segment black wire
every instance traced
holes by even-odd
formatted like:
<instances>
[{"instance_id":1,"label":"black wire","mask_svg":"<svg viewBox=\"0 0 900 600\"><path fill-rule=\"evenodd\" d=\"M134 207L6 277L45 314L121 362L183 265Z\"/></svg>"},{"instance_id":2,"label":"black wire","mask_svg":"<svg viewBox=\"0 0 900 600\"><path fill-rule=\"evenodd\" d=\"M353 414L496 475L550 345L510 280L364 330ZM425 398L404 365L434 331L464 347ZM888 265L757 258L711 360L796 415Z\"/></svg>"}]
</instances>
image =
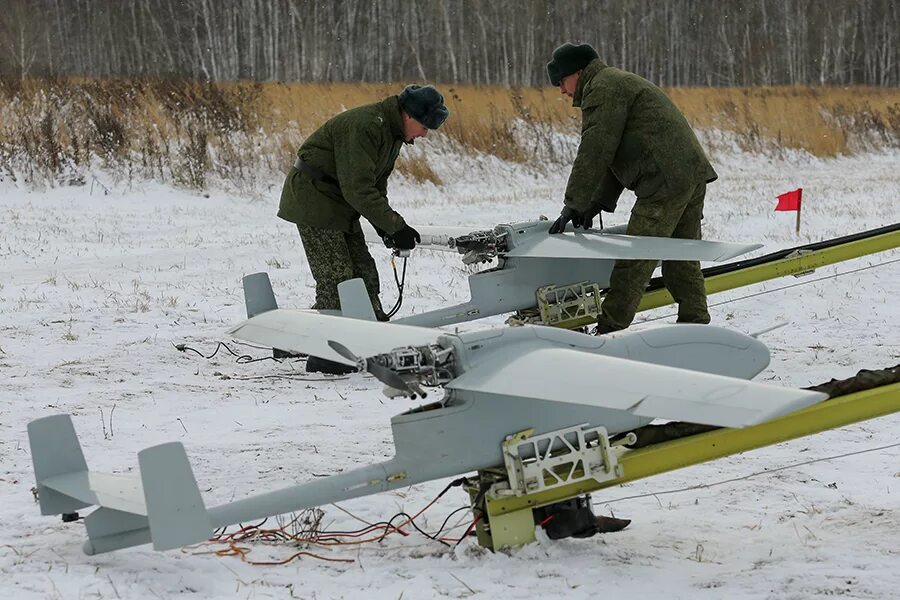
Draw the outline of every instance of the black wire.
<instances>
[{"instance_id":1,"label":"black wire","mask_svg":"<svg viewBox=\"0 0 900 600\"><path fill-rule=\"evenodd\" d=\"M398 277L395 260L391 262L395 281L398 291L398 298L396 303L392 309L385 314L389 318L393 317L398 311L402 305L407 266L407 258L403 257L402 277Z\"/></svg>"},{"instance_id":2,"label":"black wire","mask_svg":"<svg viewBox=\"0 0 900 600\"><path fill-rule=\"evenodd\" d=\"M233 535L242 531L258 529L269 520L267 516L259 523L255 525L250 525L244 526L243 523L237 523L238 530L227 535ZM229 528L229 526L223 526L225 527L218 528L214 530L213 535L211 539L219 538L225 535Z\"/></svg>"},{"instance_id":3,"label":"black wire","mask_svg":"<svg viewBox=\"0 0 900 600\"><path fill-rule=\"evenodd\" d=\"M479 487L479 491L472 503L473 514L476 509L482 514L475 518L476 520L485 514L484 510L480 508L479 504L483 501L486 494L491 485L490 482L485 481L481 481ZM464 533L454 545L454 547L458 546L466 537Z\"/></svg>"},{"instance_id":4,"label":"black wire","mask_svg":"<svg viewBox=\"0 0 900 600\"><path fill-rule=\"evenodd\" d=\"M399 517L403 517L407 519L409 524L413 526L420 534L434 541L436 541L450 548L450 544L424 531L418 526L410 515L404 512L399 512L392 517L388 522L390 524ZM386 530L379 540L382 541L386 536L388 532Z\"/></svg>"},{"instance_id":5,"label":"black wire","mask_svg":"<svg viewBox=\"0 0 900 600\"><path fill-rule=\"evenodd\" d=\"M450 513L436 534L430 535L419 528L408 514L404 512L398 513L392 517L389 521L383 521L369 525L366 527L351 531L334 531L320 532L320 538L326 538L337 535L352 535L361 533L380 526L383 526L386 530L380 539L384 539L388 532L387 530L392 529L399 532L399 528L391 524L399 516L406 516L415 529L430 539L435 540L437 536L444 527L451 516L460 511L469 507L463 507ZM452 481L438 494L433 502L437 501L448 491L452 488L460 486L468 482L468 477L461 477Z\"/></svg>"},{"instance_id":6,"label":"black wire","mask_svg":"<svg viewBox=\"0 0 900 600\"><path fill-rule=\"evenodd\" d=\"M185 344L176 344L175 348L180 351L184 352L189 351L193 352L205 359L209 360L216 356L219 350L224 347L226 351L236 358L235 362L238 364L248 364L268 360L272 360L279 363L282 362L282 359L278 359L273 356L266 356L259 358L255 358L250 355L244 354L240 354L231 349L228 345L223 342L219 341L214 351L208 356L196 349Z\"/></svg>"},{"instance_id":7,"label":"black wire","mask_svg":"<svg viewBox=\"0 0 900 600\"><path fill-rule=\"evenodd\" d=\"M366 532L374 528L382 527L388 529L392 529L396 531L400 531L397 527L393 526L389 521L380 521L367 526L368 527L347 531L336 530L338 531L331 530L318 532L318 539L329 538L335 536L349 536L358 535L364 532Z\"/></svg>"},{"instance_id":8,"label":"black wire","mask_svg":"<svg viewBox=\"0 0 900 600\"><path fill-rule=\"evenodd\" d=\"M472 508L469 506L465 506L458 508L450 513L446 518L439 529L433 534L436 538L442 531L447 524L451 517L457 513L464 510L469 510Z\"/></svg>"}]
</instances>

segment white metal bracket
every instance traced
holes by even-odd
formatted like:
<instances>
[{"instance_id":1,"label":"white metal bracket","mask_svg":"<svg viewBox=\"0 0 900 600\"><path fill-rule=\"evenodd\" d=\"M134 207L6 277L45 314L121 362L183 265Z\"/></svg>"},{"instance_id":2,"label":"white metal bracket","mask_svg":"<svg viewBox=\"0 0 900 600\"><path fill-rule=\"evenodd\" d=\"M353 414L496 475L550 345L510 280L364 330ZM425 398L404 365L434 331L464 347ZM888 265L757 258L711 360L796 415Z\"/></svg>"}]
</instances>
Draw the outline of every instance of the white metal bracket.
<instances>
[{"instance_id":1,"label":"white metal bracket","mask_svg":"<svg viewBox=\"0 0 900 600\"><path fill-rule=\"evenodd\" d=\"M532 430L508 436L502 445L502 449L509 482L509 490L505 490L506 494L517 495L529 494L590 479L599 482L615 479L622 475L621 468L610 443L607 431L604 427L587 428L587 424L583 424L532 437Z\"/></svg>"}]
</instances>

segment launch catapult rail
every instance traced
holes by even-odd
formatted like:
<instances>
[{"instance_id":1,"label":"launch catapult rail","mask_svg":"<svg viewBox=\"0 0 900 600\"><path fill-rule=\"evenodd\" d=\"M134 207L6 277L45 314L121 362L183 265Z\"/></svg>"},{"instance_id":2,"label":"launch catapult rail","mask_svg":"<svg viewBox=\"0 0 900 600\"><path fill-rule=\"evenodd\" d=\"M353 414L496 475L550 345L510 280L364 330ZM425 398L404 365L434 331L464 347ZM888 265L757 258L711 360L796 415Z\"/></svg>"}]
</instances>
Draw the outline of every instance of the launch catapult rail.
<instances>
[{"instance_id":1,"label":"launch catapult rail","mask_svg":"<svg viewBox=\"0 0 900 600\"><path fill-rule=\"evenodd\" d=\"M790 275L801 276L821 267L900 247L900 223L892 225L820 242L785 249L759 257L710 267L703 270L707 295L755 284ZM661 277L652 279L637 311L644 311L672 304L674 300L663 284ZM577 320L568 320L558 325L572 329L592 324L596 318L585 317Z\"/></svg>"}]
</instances>

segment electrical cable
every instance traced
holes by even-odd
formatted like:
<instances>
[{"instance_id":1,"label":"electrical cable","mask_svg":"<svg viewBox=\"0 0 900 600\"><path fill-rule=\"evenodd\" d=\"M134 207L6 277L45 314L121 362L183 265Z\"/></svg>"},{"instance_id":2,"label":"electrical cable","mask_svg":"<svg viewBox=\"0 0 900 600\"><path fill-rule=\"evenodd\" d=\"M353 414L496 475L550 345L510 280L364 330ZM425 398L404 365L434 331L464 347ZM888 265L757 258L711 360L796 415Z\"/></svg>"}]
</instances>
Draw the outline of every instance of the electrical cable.
<instances>
[{"instance_id":1,"label":"electrical cable","mask_svg":"<svg viewBox=\"0 0 900 600\"><path fill-rule=\"evenodd\" d=\"M452 516L464 510L469 510L472 508L469 506L463 506L458 508L450 513L445 519L438 530L432 534L433 538L438 536L443 530L446 526Z\"/></svg>"},{"instance_id":2,"label":"electrical cable","mask_svg":"<svg viewBox=\"0 0 900 600\"><path fill-rule=\"evenodd\" d=\"M253 542L276 544L283 543L316 545L327 548L339 546L358 545L373 542L380 542L393 533L409 536L401 528L409 524L423 536L450 548L450 542L458 543L467 536L459 539L438 537L451 517L460 511L470 507L460 507L449 514L436 533L428 533L418 526L415 520L431 507L452 487L460 486L469 481L465 476L452 481L431 501L414 515L399 511L387 521L371 524L361 529L348 531L316 531L293 533L287 531L292 525L300 520L303 513L298 514L289 523L273 529L260 529L266 520L255 525L239 526L234 533L226 533L227 528L217 529L207 543L215 543L228 544L226 549L196 552L200 554L214 554L218 556L237 556L249 564L261 566L284 565L301 556L308 556L324 560L343 562L354 562L350 560L325 557L304 550L293 554L286 559L275 561L253 561L246 558L252 548L237 544ZM379 534L362 539L354 539L373 533L379 529L384 530ZM393 523L399 518L405 519L403 523L397 525ZM346 513L351 514L337 505L333 505ZM351 542L340 538L352 538ZM470 532L475 523L469 526Z\"/></svg>"},{"instance_id":3,"label":"electrical cable","mask_svg":"<svg viewBox=\"0 0 900 600\"><path fill-rule=\"evenodd\" d=\"M223 348L237 359L234 361L239 364L248 364L268 360L272 360L281 363L282 359L277 359L272 356L267 356L259 358L254 358L253 356L245 354L240 354L231 349L228 345L223 342L219 341L214 351L210 355L205 355L198 350L183 343L179 344L173 344L176 349L182 352L190 351L195 353L205 359L209 360L216 356L219 350Z\"/></svg>"},{"instance_id":4,"label":"electrical cable","mask_svg":"<svg viewBox=\"0 0 900 600\"><path fill-rule=\"evenodd\" d=\"M185 352L190 351L205 359L209 360L216 356L220 349L223 348L234 357L237 364L249 364L262 361L271 360L278 363L282 363L286 359L280 359L270 355L257 358L247 354L240 354L231 349L226 343L219 341L214 351L207 356L198 350L183 343L179 344L173 344L178 351Z\"/></svg>"},{"instance_id":5,"label":"electrical cable","mask_svg":"<svg viewBox=\"0 0 900 600\"><path fill-rule=\"evenodd\" d=\"M386 314L387 318L389 319L397 313L402 305L406 274L407 270L407 257L403 257L402 276L398 277L396 264L395 260L395 256L392 255L391 260L391 265L393 272L395 282L398 292L398 298L394 306Z\"/></svg>"}]
</instances>

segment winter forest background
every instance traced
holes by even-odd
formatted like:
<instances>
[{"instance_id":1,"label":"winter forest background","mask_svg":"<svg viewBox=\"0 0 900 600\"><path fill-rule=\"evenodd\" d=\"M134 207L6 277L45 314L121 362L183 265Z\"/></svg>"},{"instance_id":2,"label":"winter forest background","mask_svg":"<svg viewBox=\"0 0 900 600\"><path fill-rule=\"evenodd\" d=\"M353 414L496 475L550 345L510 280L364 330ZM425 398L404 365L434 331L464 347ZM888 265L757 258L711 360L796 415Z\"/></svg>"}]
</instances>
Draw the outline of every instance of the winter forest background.
<instances>
[{"instance_id":1,"label":"winter forest background","mask_svg":"<svg viewBox=\"0 0 900 600\"><path fill-rule=\"evenodd\" d=\"M0 18L0 75L18 77L75 75L93 77L176 76L209 81L241 80L274 81L402 81L411 79L472 84L547 85L544 66L551 50L565 40L590 41L609 64L636 72L662 86L848 85L896 86L900 80L900 1L884 0L341 0L327 2L298 0L4 0Z\"/></svg>"},{"instance_id":2,"label":"winter forest background","mask_svg":"<svg viewBox=\"0 0 900 600\"><path fill-rule=\"evenodd\" d=\"M271 194L304 138L335 113L397 93L408 83L434 83L443 92L452 116L428 143L405 149L395 171L407 179L441 186L451 178L435 169L445 155L465 156L484 166L487 158L528 168L538 177L570 167L580 126L580 112L547 81L545 66L554 48L566 41L590 42L608 64L632 71L662 86L700 134L709 153L734 149L776 157L797 150L818 157L833 157L900 147L900 4L895 0L492 0L345 0L322 2L291 0L0 0L0 176L31 186L84 185L102 171L129 187L147 179L203 191L221 184L244 193Z\"/></svg>"}]
</instances>

